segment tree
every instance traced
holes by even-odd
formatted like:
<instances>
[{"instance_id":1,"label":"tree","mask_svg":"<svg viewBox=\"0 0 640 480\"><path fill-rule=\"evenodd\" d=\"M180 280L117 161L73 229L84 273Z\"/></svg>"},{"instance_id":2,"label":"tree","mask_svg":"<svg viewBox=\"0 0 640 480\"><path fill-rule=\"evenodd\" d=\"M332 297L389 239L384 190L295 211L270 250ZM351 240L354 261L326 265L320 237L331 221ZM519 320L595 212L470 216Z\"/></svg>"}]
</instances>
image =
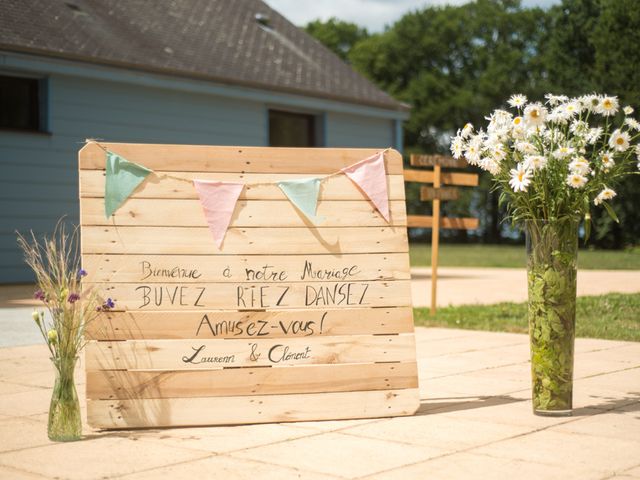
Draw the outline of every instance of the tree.
<instances>
[{"instance_id":1,"label":"tree","mask_svg":"<svg viewBox=\"0 0 640 480\"><path fill-rule=\"evenodd\" d=\"M545 46L544 56L550 81L558 92L575 95L594 91L617 95L623 105L631 105L640 111L640 85L638 74L640 67L640 52L637 47L640 43L640 3L635 0L564 0L560 6L550 9L551 36ZM617 189L618 195L612 204L620 220L620 224L615 223L602 209L593 208L594 234L590 242L600 247L617 248L636 243L640 237L640 191L637 187L638 176L630 176Z\"/></svg>"},{"instance_id":2,"label":"tree","mask_svg":"<svg viewBox=\"0 0 640 480\"><path fill-rule=\"evenodd\" d=\"M367 30L352 23L341 21L333 17L325 22L317 20L308 23L305 30L344 60L348 61L348 55L351 49L355 44L369 36Z\"/></svg>"},{"instance_id":3,"label":"tree","mask_svg":"<svg viewBox=\"0 0 640 480\"><path fill-rule=\"evenodd\" d=\"M353 66L394 96L412 106L411 116L405 125L405 144L408 150L415 149L426 152L446 152L454 130L469 121L477 125L484 123L484 116L498 106L504 105L510 92L517 91L535 97L542 95L546 88L543 62L538 53L538 46L547 34L547 17L541 9L521 9L518 0L479 0L460 6L430 7L406 14L389 30L357 43L348 54ZM501 217L496 196L490 191L489 182L484 181L477 193L481 198L477 200L487 212L483 226L486 241L499 241L501 229L499 222Z\"/></svg>"}]
</instances>

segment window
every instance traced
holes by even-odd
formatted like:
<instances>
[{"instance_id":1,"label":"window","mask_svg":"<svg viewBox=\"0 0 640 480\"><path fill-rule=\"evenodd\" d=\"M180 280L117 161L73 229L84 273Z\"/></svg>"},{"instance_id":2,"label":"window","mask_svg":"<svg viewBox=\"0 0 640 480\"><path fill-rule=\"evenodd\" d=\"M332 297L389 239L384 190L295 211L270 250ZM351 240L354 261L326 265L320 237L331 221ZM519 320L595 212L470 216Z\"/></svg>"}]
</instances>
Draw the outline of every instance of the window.
<instances>
[{"instance_id":1,"label":"window","mask_svg":"<svg viewBox=\"0 0 640 480\"><path fill-rule=\"evenodd\" d=\"M279 147L311 147L316 146L315 136L316 128L314 115L296 113L276 110L269 110L269 145Z\"/></svg>"},{"instance_id":2,"label":"window","mask_svg":"<svg viewBox=\"0 0 640 480\"><path fill-rule=\"evenodd\" d=\"M33 131L46 131L44 109L44 81L34 78L0 75L0 129L11 129Z\"/></svg>"}]
</instances>

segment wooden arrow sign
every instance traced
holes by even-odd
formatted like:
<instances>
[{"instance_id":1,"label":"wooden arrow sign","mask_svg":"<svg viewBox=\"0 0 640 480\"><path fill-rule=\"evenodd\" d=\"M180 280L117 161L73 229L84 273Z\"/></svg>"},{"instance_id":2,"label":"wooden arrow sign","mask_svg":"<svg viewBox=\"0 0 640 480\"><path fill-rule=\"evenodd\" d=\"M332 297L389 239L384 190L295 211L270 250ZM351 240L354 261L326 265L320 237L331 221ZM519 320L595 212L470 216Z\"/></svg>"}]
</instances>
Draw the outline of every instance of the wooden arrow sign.
<instances>
[{"instance_id":1,"label":"wooden arrow sign","mask_svg":"<svg viewBox=\"0 0 640 480\"><path fill-rule=\"evenodd\" d=\"M446 200L457 200L459 197L459 189L455 187L442 187L438 189L431 187L422 186L420 192L420 201L430 201L435 199Z\"/></svg>"},{"instance_id":2,"label":"wooden arrow sign","mask_svg":"<svg viewBox=\"0 0 640 480\"><path fill-rule=\"evenodd\" d=\"M410 157L410 162L411 166L426 167L434 167L437 165L447 168L464 168L467 166L467 162L463 158L455 159L453 157L449 156L435 154L427 155L422 155L412 154Z\"/></svg>"}]
</instances>

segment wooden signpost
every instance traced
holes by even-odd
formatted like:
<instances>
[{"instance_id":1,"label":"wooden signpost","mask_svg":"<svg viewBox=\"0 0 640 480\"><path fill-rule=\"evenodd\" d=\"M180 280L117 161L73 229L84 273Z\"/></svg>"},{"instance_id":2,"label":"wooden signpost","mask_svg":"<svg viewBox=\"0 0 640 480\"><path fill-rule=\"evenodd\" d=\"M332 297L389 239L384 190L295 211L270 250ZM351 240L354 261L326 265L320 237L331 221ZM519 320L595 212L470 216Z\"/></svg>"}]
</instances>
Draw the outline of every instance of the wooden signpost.
<instances>
[{"instance_id":1,"label":"wooden signpost","mask_svg":"<svg viewBox=\"0 0 640 480\"><path fill-rule=\"evenodd\" d=\"M431 255L431 299L430 314L435 316L436 308L437 279L439 244L439 228L450 229L478 229L478 218L448 218L440 216L440 201L457 200L459 196L458 188L452 187L443 187L443 184L462 186L478 186L478 174L450 172L442 172L442 167L455 168L466 168L466 160L440 155L418 155L412 154L410 160L411 166L426 167L433 167L433 171L413 170L404 170L405 182L432 183L433 187L421 186L420 201L432 201L432 216L408 215L408 227L432 228Z\"/></svg>"},{"instance_id":2,"label":"wooden signpost","mask_svg":"<svg viewBox=\"0 0 640 480\"><path fill-rule=\"evenodd\" d=\"M252 423L376 417L414 414L419 404L401 154L392 150L385 153L391 219L388 224L345 175L334 175L323 182L317 214L326 219L315 227L292 205L274 181L331 174L377 152L369 149L296 149L90 143L79 152L83 268L90 274L85 278L115 300L117 310L101 314L88 328L86 354L88 423L98 429ZM212 240L192 179L246 182L221 249ZM104 217L105 149L154 171L110 219Z\"/></svg>"}]
</instances>

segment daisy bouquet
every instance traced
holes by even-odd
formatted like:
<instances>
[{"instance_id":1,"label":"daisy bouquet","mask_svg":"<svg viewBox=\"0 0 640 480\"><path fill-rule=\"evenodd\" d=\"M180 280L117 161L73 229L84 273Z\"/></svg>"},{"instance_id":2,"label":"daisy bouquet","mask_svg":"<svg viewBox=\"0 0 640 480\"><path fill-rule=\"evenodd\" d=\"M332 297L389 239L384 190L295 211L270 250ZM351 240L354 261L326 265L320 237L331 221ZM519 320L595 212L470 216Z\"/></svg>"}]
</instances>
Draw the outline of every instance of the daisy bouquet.
<instances>
[{"instance_id":1,"label":"daisy bouquet","mask_svg":"<svg viewBox=\"0 0 640 480\"><path fill-rule=\"evenodd\" d=\"M532 394L534 413L545 415L565 415L571 413L575 328L576 268L579 221L585 220L585 237L589 234L591 208L605 208L614 221L618 221L610 202L616 196L615 185L626 175L640 168L640 123L633 118L633 107L625 106L619 116L620 105L616 97L596 94L573 98L548 94L545 102L529 102L524 95L514 95L507 101L513 111L495 110L488 118L487 130L476 130L469 123L460 130L452 141L451 150L455 158L465 157L468 163L490 172L500 193L500 204L506 204L508 215L513 222L525 227L527 238L528 317L531 342Z\"/></svg>"},{"instance_id":2,"label":"daisy bouquet","mask_svg":"<svg viewBox=\"0 0 640 480\"><path fill-rule=\"evenodd\" d=\"M640 123L633 118L634 109L629 106L623 108L624 120L615 121L620 108L618 99L613 96L591 94L576 98L547 94L545 103L528 101L526 97L518 94L511 97L508 102L514 111L496 110L489 116L486 130L476 130L470 123L458 131L451 144L451 151L455 159L464 156L467 162L491 173L500 192L500 202L507 205L509 217L516 222L534 219L552 221L567 218L585 218L588 233L591 208L602 206L617 221L615 213L609 202L617 195L614 188L623 176L631 172L634 166L640 169Z\"/></svg>"}]
</instances>

